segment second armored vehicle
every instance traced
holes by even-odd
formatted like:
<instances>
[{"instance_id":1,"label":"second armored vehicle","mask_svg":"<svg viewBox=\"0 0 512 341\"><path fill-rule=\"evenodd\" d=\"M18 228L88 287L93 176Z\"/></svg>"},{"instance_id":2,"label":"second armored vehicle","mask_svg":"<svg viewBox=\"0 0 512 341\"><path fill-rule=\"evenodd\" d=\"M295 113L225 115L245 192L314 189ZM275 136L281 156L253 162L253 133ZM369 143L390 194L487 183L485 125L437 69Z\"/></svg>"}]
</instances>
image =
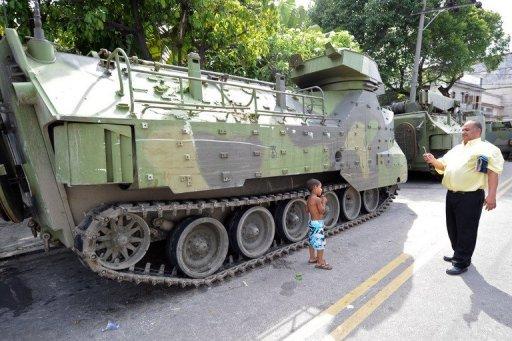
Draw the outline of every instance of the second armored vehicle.
<instances>
[{"instance_id":1,"label":"second armored vehicle","mask_svg":"<svg viewBox=\"0 0 512 341\"><path fill-rule=\"evenodd\" d=\"M485 138L488 142L492 143L498 147L501 151L503 155L504 159L509 159L512 155L512 121L487 121L486 124L486 134Z\"/></svg>"},{"instance_id":2,"label":"second armored vehicle","mask_svg":"<svg viewBox=\"0 0 512 341\"><path fill-rule=\"evenodd\" d=\"M428 164L424 162L422 155L426 152L430 152L437 157L444 155L450 149L461 141L461 127L453 113L456 103L453 99L448 98L439 93L424 90L419 92L419 99L417 103L405 102L394 103L391 108L395 114L395 137L397 142L405 154L407 159L408 167L409 171L430 172L435 172Z\"/></svg>"}]
</instances>

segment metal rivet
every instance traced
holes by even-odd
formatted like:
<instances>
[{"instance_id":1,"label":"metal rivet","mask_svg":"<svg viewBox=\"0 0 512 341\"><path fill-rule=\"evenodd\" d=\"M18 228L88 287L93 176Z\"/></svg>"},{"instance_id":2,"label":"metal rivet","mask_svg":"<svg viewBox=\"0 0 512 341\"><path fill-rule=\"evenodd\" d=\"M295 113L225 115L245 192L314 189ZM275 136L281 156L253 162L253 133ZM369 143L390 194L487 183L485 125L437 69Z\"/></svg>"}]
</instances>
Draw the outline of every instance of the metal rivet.
<instances>
[{"instance_id":1,"label":"metal rivet","mask_svg":"<svg viewBox=\"0 0 512 341\"><path fill-rule=\"evenodd\" d=\"M154 179L154 178L153 174L147 174L146 177L148 181L153 181Z\"/></svg>"},{"instance_id":2,"label":"metal rivet","mask_svg":"<svg viewBox=\"0 0 512 341\"><path fill-rule=\"evenodd\" d=\"M191 158L190 154L185 154L184 157L185 155L185 160L190 160Z\"/></svg>"},{"instance_id":3,"label":"metal rivet","mask_svg":"<svg viewBox=\"0 0 512 341\"><path fill-rule=\"evenodd\" d=\"M231 181L231 179L230 172L226 171L225 171L221 173L223 182L227 182Z\"/></svg>"},{"instance_id":4,"label":"metal rivet","mask_svg":"<svg viewBox=\"0 0 512 341\"><path fill-rule=\"evenodd\" d=\"M143 129L148 129L149 126L147 122L142 122L141 125Z\"/></svg>"}]
</instances>

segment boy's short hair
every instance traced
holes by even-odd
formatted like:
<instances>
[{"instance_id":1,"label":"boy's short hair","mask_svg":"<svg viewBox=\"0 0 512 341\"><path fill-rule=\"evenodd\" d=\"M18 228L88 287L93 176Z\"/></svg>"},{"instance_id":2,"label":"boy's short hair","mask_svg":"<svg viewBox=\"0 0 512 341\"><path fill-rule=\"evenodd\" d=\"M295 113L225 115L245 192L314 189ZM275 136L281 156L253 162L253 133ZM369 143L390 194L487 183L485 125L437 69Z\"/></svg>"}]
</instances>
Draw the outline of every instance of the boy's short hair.
<instances>
[{"instance_id":1,"label":"boy's short hair","mask_svg":"<svg viewBox=\"0 0 512 341\"><path fill-rule=\"evenodd\" d=\"M313 188L321 185L321 182L319 180L312 178L313 179L309 179L306 184L309 191L312 192Z\"/></svg>"}]
</instances>

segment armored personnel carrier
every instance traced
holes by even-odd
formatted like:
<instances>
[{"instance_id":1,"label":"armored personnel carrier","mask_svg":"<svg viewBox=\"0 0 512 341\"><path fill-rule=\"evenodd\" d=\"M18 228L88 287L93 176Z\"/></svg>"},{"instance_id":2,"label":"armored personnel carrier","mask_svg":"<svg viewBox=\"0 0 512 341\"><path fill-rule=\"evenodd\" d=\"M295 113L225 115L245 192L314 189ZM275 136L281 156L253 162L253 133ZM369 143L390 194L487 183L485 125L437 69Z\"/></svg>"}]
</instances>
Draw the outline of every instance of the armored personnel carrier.
<instances>
[{"instance_id":1,"label":"armored personnel carrier","mask_svg":"<svg viewBox=\"0 0 512 341\"><path fill-rule=\"evenodd\" d=\"M504 159L509 159L512 154L512 121L487 121L486 124L486 134L485 138L488 142L492 143L498 147L501 151L503 155Z\"/></svg>"},{"instance_id":2,"label":"armored personnel carrier","mask_svg":"<svg viewBox=\"0 0 512 341\"><path fill-rule=\"evenodd\" d=\"M407 159L408 167L409 171L430 172L435 173L431 166L424 162L422 155L426 152L431 152L435 157L440 157L461 141L461 126L458 119L454 114L454 110L456 106L456 101L441 94L433 91L421 90L419 94L418 102L411 102L407 101L403 102L393 103L391 109L395 115L395 137L397 142L405 154Z\"/></svg>"},{"instance_id":3,"label":"armored personnel carrier","mask_svg":"<svg viewBox=\"0 0 512 341\"><path fill-rule=\"evenodd\" d=\"M0 199L2 216L13 221L29 219L29 225L49 242L58 241L75 252L89 268L103 276L117 280L182 286L210 284L281 256L306 244L308 218L305 208L305 183L311 177L322 181L328 201L326 226L331 234L378 215L391 199L397 184L407 180L406 159L393 137L393 113L380 107L375 92L381 81L375 62L360 53L327 47L324 56L304 61L297 55L293 60L292 81L298 86L296 91L287 91L282 75L272 83L201 70L198 54L188 54L188 67L178 67L128 57L121 48L109 53L82 56L56 52L42 33L40 21L36 20L35 36L23 47L15 30L7 29L0 43L1 134ZM339 220L350 221L339 226Z\"/></svg>"}]
</instances>

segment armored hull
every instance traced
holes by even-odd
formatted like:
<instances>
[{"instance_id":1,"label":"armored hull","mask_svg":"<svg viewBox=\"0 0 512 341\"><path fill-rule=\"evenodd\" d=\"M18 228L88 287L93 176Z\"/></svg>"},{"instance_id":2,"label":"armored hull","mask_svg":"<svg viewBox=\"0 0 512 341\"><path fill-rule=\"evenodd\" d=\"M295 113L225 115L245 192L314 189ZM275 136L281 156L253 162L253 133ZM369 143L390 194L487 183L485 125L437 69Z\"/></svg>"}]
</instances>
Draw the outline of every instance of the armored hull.
<instances>
[{"instance_id":1,"label":"armored hull","mask_svg":"<svg viewBox=\"0 0 512 341\"><path fill-rule=\"evenodd\" d=\"M8 29L0 44L0 85L2 100L2 158L1 189L2 214L15 222L30 217L30 223L47 241L59 241L76 252L92 270L111 278L159 283L193 283L180 278L208 279L236 264L241 267L296 243L304 243L308 218L305 212L305 182L313 176L325 183L328 200L327 227L334 229L340 220L358 220L361 212L375 215L399 183L407 181L406 159L393 137L393 113L380 107L375 92L381 83L375 62L359 53L327 47L325 56L306 61L296 59L292 79L299 88L295 91L286 91L284 78L280 76L272 83L200 70L199 56L189 54L188 67L178 67L130 58L120 49L101 57L95 54L89 57L54 52L52 45L43 39L32 39L26 47L22 46L15 31ZM162 240L166 250L151 246Z\"/></svg>"}]
</instances>

